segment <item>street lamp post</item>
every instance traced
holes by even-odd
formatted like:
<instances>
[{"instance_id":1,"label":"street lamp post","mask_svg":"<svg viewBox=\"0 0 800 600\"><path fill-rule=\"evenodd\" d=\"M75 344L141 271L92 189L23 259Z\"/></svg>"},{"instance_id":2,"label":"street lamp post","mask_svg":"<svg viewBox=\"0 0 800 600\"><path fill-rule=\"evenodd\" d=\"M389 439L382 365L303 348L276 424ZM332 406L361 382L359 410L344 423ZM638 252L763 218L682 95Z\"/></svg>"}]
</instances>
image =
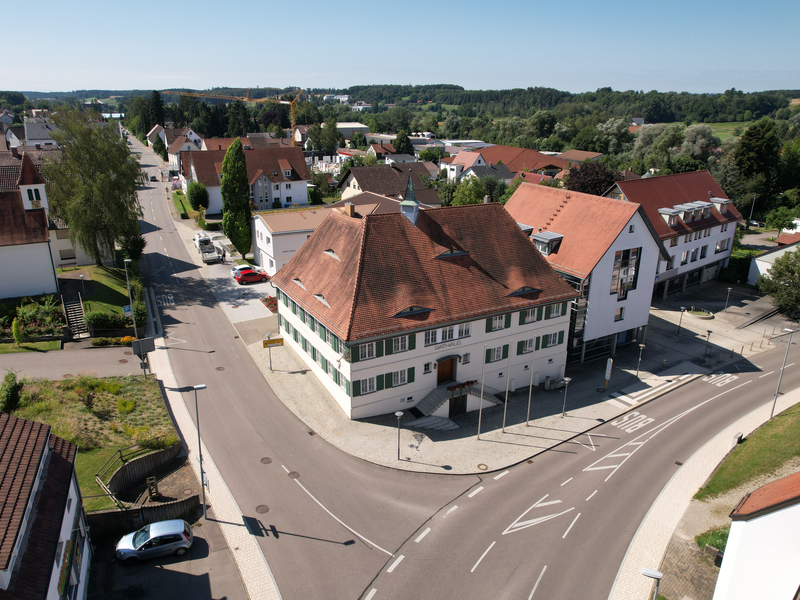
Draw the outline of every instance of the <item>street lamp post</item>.
<instances>
[{"instance_id":1,"label":"street lamp post","mask_svg":"<svg viewBox=\"0 0 800 600\"><path fill-rule=\"evenodd\" d=\"M80 278L82 286L82 292L85 296L85 290L84 275L82 274L81 273Z\"/></svg>"},{"instance_id":2,"label":"street lamp post","mask_svg":"<svg viewBox=\"0 0 800 600\"><path fill-rule=\"evenodd\" d=\"M655 580L656 584L653 600L657 600L660 581L663 576L660 572L647 568L642 568L642 575Z\"/></svg>"},{"instance_id":3,"label":"street lamp post","mask_svg":"<svg viewBox=\"0 0 800 600\"><path fill-rule=\"evenodd\" d=\"M709 345L711 330L707 330L707 339L705 351L705 362L706 366L708 364L708 360L710 353L710 345Z\"/></svg>"},{"instance_id":4,"label":"street lamp post","mask_svg":"<svg viewBox=\"0 0 800 600\"><path fill-rule=\"evenodd\" d=\"M638 361L637 366L636 378L638 379L639 377L640 367L643 349L647 346L644 344L639 344L639 349L640 349Z\"/></svg>"},{"instance_id":5,"label":"street lamp post","mask_svg":"<svg viewBox=\"0 0 800 600\"><path fill-rule=\"evenodd\" d=\"M195 398L196 420L198 440L198 448L201 476L202 499L203 513L204 521L207 517L206 510L206 503L205 488L206 482L203 464L199 417L197 393L198 390L206 389L206 384L200 384L193 386L195 393Z\"/></svg>"},{"instance_id":6,"label":"street lamp post","mask_svg":"<svg viewBox=\"0 0 800 600\"><path fill-rule=\"evenodd\" d=\"M750 217L749 218L746 229L747 228L748 230L750 228L750 224L752 220L753 212L754 207L757 196L758 195L754 195L753 201L751 205Z\"/></svg>"},{"instance_id":7,"label":"street lamp post","mask_svg":"<svg viewBox=\"0 0 800 600\"><path fill-rule=\"evenodd\" d=\"M782 380L782 376L785 368L789 350L790 346L792 342L792 336L795 330L784 328L783 331L785 332L789 332L789 338L783 362L779 376L778 384L776 390L773 402L770 418L774 417L776 406L777 401Z\"/></svg>"},{"instance_id":8,"label":"street lamp post","mask_svg":"<svg viewBox=\"0 0 800 600\"><path fill-rule=\"evenodd\" d=\"M394 413L397 418L397 459L400 460L400 420L404 413L402 411L398 411Z\"/></svg>"},{"instance_id":9,"label":"street lamp post","mask_svg":"<svg viewBox=\"0 0 800 600\"><path fill-rule=\"evenodd\" d=\"M727 294L725 306L723 312L726 312L727 310L728 305L729 301L730 293L732 289L733 288L729 287L727 289Z\"/></svg>"},{"instance_id":10,"label":"street lamp post","mask_svg":"<svg viewBox=\"0 0 800 600\"><path fill-rule=\"evenodd\" d=\"M686 307L680 307L681 309L681 315L680 315L678 328L677 335L680 335L682 320L684 314L686 310Z\"/></svg>"},{"instance_id":11,"label":"street lamp post","mask_svg":"<svg viewBox=\"0 0 800 600\"><path fill-rule=\"evenodd\" d=\"M133 321L135 337L138 339L138 334L135 315L134 307L131 294L128 273L128 264L131 263L131 259L124 259L124 265L126 277L126 283L129 300L131 309L131 313Z\"/></svg>"},{"instance_id":12,"label":"street lamp post","mask_svg":"<svg viewBox=\"0 0 800 600\"><path fill-rule=\"evenodd\" d=\"M562 418L567 415L566 414L566 404L568 388L570 381L571 383L571 378L567 377L564 377L565 387L565 389L562 410Z\"/></svg>"}]
</instances>

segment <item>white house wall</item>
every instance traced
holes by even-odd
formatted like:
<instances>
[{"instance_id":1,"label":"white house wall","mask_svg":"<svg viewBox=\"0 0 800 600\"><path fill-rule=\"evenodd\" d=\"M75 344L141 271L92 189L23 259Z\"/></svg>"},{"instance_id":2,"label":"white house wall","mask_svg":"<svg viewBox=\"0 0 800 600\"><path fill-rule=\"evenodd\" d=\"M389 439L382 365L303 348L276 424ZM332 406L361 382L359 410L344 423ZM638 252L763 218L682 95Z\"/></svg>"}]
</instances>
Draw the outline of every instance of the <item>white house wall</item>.
<instances>
[{"instance_id":1,"label":"white house wall","mask_svg":"<svg viewBox=\"0 0 800 600\"><path fill-rule=\"evenodd\" d=\"M794 598L798 588L797 574L800 556L800 505L795 505L746 521L733 521L731 527L714 595L712 600L751 600L755 598L786 599Z\"/></svg>"},{"instance_id":2,"label":"white house wall","mask_svg":"<svg viewBox=\"0 0 800 600\"><path fill-rule=\"evenodd\" d=\"M589 289L584 339L592 340L638 327L647 325L653 291L653 281L659 256L658 246L639 212L636 212L592 271ZM618 301L618 295L610 293L615 257L616 252L642 247L639 264L636 289L628 291L626 300ZM623 308L623 319L615 322L615 314L618 308ZM628 231L633 225L633 233Z\"/></svg>"},{"instance_id":3,"label":"white house wall","mask_svg":"<svg viewBox=\"0 0 800 600\"><path fill-rule=\"evenodd\" d=\"M677 245L671 246L671 240L664 240L664 244L669 255L674 256L673 269L666 271L667 261L659 260L658 273L655 283L676 277L703 267L711 265L721 260L723 261L723 266L727 264L731 251L737 223L728 223L723 225L717 225L710 228L709 236L703 237L703 230L699 239L694 239L694 233L691 234L691 240L687 242L684 235L679 236ZM716 244L723 239L728 239L726 250L715 254ZM689 262L685 265L680 265L683 252L688 252ZM692 250L698 248L698 257L696 261L691 261ZM705 259L699 258L703 246L708 246ZM716 272L704 279L714 278ZM727 225L726 231L721 230Z\"/></svg>"},{"instance_id":4,"label":"white house wall","mask_svg":"<svg viewBox=\"0 0 800 600\"><path fill-rule=\"evenodd\" d=\"M75 512L81 508L80 494L74 477L70 477L68 504L65 508L58 540L62 543L60 561L53 563L46 600L59 600L58 586L66 555L65 548L67 541L71 539L76 516ZM85 598L87 594L88 572L91 561L91 550L89 546L87 528L79 526L80 531L75 541L76 547L80 545L81 562L78 580L78 589L75 598ZM76 563L73 555L73 562L69 569L74 572ZM68 586L72 575L68 575ZM80 533L85 533L82 540Z\"/></svg>"},{"instance_id":5,"label":"white house wall","mask_svg":"<svg viewBox=\"0 0 800 600\"><path fill-rule=\"evenodd\" d=\"M48 242L0 247L0 298L12 298L45 294L54 294L58 292L58 287Z\"/></svg>"},{"instance_id":6,"label":"white house wall","mask_svg":"<svg viewBox=\"0 0 800 600\"><path fill-rule=\"evenodd\" d=\"M271 277L293 257L315 230L306 230L284 233L272 233L261 218L257 217L253 220L255 233L253 237L254 243L254 256L256 260L256 264L266 271Z\"/></svg>"}]
</instances>

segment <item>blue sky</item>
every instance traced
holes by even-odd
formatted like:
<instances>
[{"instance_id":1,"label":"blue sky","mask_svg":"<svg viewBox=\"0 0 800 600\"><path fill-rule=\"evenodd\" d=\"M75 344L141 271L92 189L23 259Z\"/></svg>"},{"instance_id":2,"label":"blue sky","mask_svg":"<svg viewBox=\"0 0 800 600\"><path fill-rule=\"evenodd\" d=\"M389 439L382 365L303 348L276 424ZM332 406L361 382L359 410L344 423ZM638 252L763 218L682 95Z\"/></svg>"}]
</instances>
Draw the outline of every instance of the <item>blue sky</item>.
<instances>
[{"instance_id":1,"label":"blue sky","mask_svg":"<svg viewBox=\"0 0 800 600\"><path fill-rule=\"evenodd\" d=\"M795 41L800 9L798 0L633 2L629 1L602 2L581 0L560 3L529 0L369 2L365 0L240 1L174 0L129 3L45 0L21 12L3 30L5 57L0 89L32 91L68 91L80 89L147 89L231 87L344 87L363 84L414 84L453 83L472 90L543 86L579 93L607 86L617 90L720 92L732 87L745 91L800 88L800 62Z\"/></svg>"}]
</instances>

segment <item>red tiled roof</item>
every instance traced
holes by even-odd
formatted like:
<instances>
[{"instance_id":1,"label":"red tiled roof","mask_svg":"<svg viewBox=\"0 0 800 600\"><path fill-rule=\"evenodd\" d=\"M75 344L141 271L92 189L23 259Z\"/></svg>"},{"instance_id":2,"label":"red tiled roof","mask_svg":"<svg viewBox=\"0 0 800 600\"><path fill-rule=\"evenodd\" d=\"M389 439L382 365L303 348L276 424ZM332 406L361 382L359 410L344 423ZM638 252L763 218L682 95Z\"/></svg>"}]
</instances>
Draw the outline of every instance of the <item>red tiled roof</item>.
<instances>
[{"instance_id":1,"label":"red tiled roof","mask_svg":"<svg viewBox=\"0 0 800 600\"><path fill-rule=\"evenodd\" d=\"M375 151L376 155L380 155L395 154L396 152L392 144L388 142L381 142L383 143L375 144L377 143L370 144L370 148L371 148Z\"/></svg>"},{"instance_id":2,"label":"red tiled roof","mask_svg":"<svg viewBox=\"0 0 800 600\"><path fill-rule=\"evenodd\" d=\"M552 157L531 149L521 148L499 145L481 148L479 152L487 162L494 164L501 162L504 164L514 173L525 170L536 171L547 167L551 167L562 169L568 169L570 165L569 162L557 157Z\"/></svg>"},{"instance_id":3,"label":"red tiled roof","mask_svg":"<svg viewBox=\"0 0 800 600\"><path fill-rule=\"evenodd\" d=\"M49 238L48 227L44 208L25 211L22 197L19 191L0 192L0 247L47 242Z\"/></svg>"},{"instance_id":4,"label":"red tiled roof","mask_svg":"<svg viewBox=\"0 0 800 600\"><path fill-rule=\"evenodd\" d=\"M571 273L583 278L588 276L639 208L638 204L529 183L522 183L506 204L505 208L517 223L534 227L534 232L550 231L564 236L555 251L544 257L554 268Z\"/></svg>"},{"instance_id":5,"label":"red tiled roof","mask_svg":"<svg viewBox=\"0 0 800 600\"><path fill-rule=\"evenodd\" d=\"M230 146L237 138L212 138L203 140L207 151L216 150L228 151L227 150ZM249 138L245 137L240 137L243 147L251 146Z\"/></svg>"},{"instance_id":6,"label":"red tiled roof","mask_svg":"<svg viewBox=\"0 0 800 600\"><path fill-rule=\"evenodd\" d=\"M327 206L331 208L343 209L347 203L352 203L356 208L364 206L369 207L369 214L399 213L401 198L395 198L369 192L363 192ZM420 203L420 209L430 208L423 203Z\"/></svg>"},{"instance_id":7,"label":"red tiled roof","mask_svg":"<svg viewBox=\"0 0 800 600\"><path fill-rule=\"evenodd\" d=\"M711 208L710 217L686 223L679 216L675 227L670 227L658 211L659 208L671 208L676 205L684 204L695 201L710 202L710 196L727 200L725 193L707 170L616 182L627 200L642 205L650 221L662 240L700 230L719 224L741 220L741 215L732 203L728 204L727 213L723 216L715 207Z\"/></svg>"},{"instance_id":8,"label":"red tiled roof","mask_svg":"<svg viewBox=\"0 0 800 600\"><path fill-rule=\"evenodd\" d=\"M796 233L781 233L775 240L778 246L784 246L792 244L800 241L800 232Z\"/></svg>"},{"instance_id":9,"label":"red tiled roof","mask_svg":"<svg viewBox=\"0 0 800 600\"><path fill-rule=\"evenodd\" d=\"M558 155L558 158L572 162L582 162L588 159L598 158L603 156L603 153L584 151L573 149L564 152Z\"/></svg>"},{"instance_id":10,"label":"red tiled roof","mask_svg":"<svg viewBox=\"0 0 800 600\"><path fill-rule=\"evenodd\" d=\"M354 219L334 210L292 259L274 276L273 281L345 341L358 340L466 319L472 319L574 298L578 295L543 259L502 206L494 203L420 210L416 227L401 213L373 214ZM403 317L394 316L411 306L427 307L432 311ZM539 291L517 296L509 296L526 285ZM449 250L463 250L469 254L436 258ZM305 289L292 282L297 278L303 282ZM315 298L320 293L330 307ZM332 250L339 259L329 255L325 250Z\"/></svg>"},{"instance_id":11,"label":"red tiled roof","mask_svg":"<svg viewBox=\"0 0 800 600\"><path fill-rule=\"evenodd\" d=\"M23 153L22 158L20 175L18 185L32 185L45 184L46 180L40 173L27 153Z\"/></svg>"},{"instance_id":12,"label":"red tiled roof","mask_svg":"<svg viewBox=\"0 0 800 600\"><path fill-rule=\"evenodd\" d=\"M542 181L554 179L552 177L547 175L535 173L527 172L519 172L513 180L521 179L525 182L535 184L540 184Z\"/></svg>"},{"instance_id":13,"label":"red tiled roof","mask_svg":"<svg viewBox=\"0 0 800 600\"><path fill-rule=\"evenodd\" d=\"M342 175L337 186L340 189L346 187L351 174L356 180L361 190L388 196L396 196L405 192L410 174L415 192L419 192L426 189L419 176L429 177L430 173L423 163L413 162L411 163L397 163L390 165L377 165L366 167L354 167ZM417 198L422 202L422 198Z\"/></svg>"},{"instance_id":14,"label":"red tiled roof","mask_svg":"<svg viewBox=\"0 0 800 600\"><path fill-rule=\"evenodd\" d=\"M464 165L466 168L475 164L479 158L483 158L480 151L462 151L457 154L453 157L452 164L457 164ZM485 158L483 162L486 162Z\"/></svg>"},{"instance_id":15,"label":"red tiled roof","mask_svg":"<svg viewBox=\"0 0 800 600\"><path fill-rule=\"evenodd\" d=\"M800 471L767 484L745 495L730 515L732 520L747 520L797 504L800 500Z\"/></svg>"},{"instance_id":16,"label":"red tiled roof","mask_svg":"<svg viewBox=\"0 0 800 600\"><path fill-rule=\"evenodd\" d=\"M310 176L301 148L263 148L244 151L247 168L248 181L252 183L261 170L273 183L310 180ZM194 166L198 180L207 187L220 187L220 179L221 167L226 151L215 150L200 152L191 152L190 160ZM285 160L291 167L292 173L290 177L285 177L278 161ZM184 161L188 162L184 156Z\"/></svg>"}]
</instances>

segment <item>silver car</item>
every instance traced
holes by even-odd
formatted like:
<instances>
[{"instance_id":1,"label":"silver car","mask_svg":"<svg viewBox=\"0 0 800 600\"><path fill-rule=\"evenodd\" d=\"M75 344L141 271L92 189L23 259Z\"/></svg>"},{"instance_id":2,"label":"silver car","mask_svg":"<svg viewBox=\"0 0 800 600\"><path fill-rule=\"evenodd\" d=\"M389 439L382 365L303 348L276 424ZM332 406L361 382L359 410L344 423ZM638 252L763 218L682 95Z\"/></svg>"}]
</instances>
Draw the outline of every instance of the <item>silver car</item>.
<instances>
[{"instance_id":1,"label":"silver car","mask_svg":"<svg viewBox=\"0 0 800 600\"><path fill-rule=\"evenodd\" d=\"M153 557L171 554L183 556L192 545L193 541L193 534L188 523L179 519L174 520L162 521L147 525L137 531L123 536L116 546L116 555L119 560L124 561L131 559L141 560Z\"/></svg>"}]
</instances>

